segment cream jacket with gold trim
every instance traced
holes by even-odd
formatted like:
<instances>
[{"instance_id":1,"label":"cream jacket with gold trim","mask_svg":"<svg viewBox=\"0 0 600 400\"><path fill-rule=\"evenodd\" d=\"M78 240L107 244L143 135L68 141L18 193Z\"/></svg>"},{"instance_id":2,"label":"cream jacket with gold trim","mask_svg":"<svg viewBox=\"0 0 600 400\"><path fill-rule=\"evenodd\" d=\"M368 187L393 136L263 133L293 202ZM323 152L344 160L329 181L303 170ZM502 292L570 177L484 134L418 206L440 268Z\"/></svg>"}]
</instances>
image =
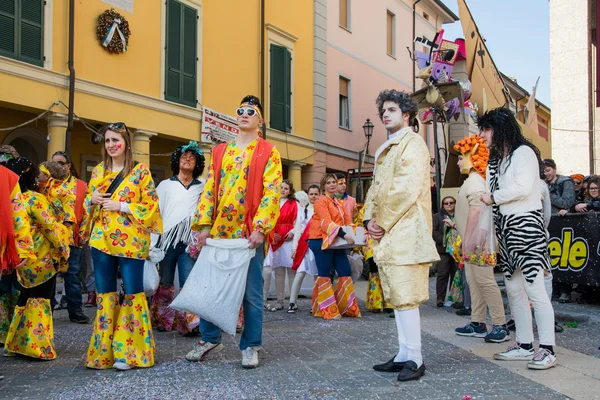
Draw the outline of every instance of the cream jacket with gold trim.
<instances>
[{"instance_id":1,"label":"cream jacket with gold trim","mask_svg":"<svg viewBox=\"0 0 600 400\"><path fill-rule=\"evenodd\" d=\"M430 179L430 153L421 136L413 132L411 128L402 128L395 137L387 141L377 152L375 179L368 192L363 220L376 219L376 223L387 232L380 242L373 241L374 262L381 265L402 265L429 264L440 260L432 236L432 221Z\"/></svg>"}]
</instances>

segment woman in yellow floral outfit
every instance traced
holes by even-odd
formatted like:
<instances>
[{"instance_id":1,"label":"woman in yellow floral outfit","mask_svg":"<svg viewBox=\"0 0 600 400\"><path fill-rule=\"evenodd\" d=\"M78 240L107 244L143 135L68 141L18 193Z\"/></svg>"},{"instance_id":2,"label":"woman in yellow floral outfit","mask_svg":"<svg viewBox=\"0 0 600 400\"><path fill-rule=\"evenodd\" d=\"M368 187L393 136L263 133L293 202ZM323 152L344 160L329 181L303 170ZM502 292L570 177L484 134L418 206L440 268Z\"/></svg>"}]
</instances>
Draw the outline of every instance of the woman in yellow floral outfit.
<instances>
[{"instance_id":1,"label":"woman in yellow floral outfit","mask_svg":"<svg viewBox=\"0 0 600 400\"><path fill-rule=\"evenodd\" d=\"M127 370L137 367L150 367L154 365L155 348L147 301L143 289L143 276L144 262L149 252L151 233L162 234L162 222L158 205L158 198L150 172L144 164L137 164L133 159L132 136L123 122L107 125L104 134L103 162L94 168L85 202L86 214L81 226L82 240L88 240L91 248L98 294L97 301L97 312L85 364L87 368L100 369L115 368L121 370ZM118 305L117 286L117 269L121 274L125 290L123 303Z\"/></svg>"},{"instance_id":2,"label":"woman in yellow floral outfit","mask_svg":"<svg viewBox=\"0 0 600 400\"><path fill-rule=\"evenodd\" d=\"M28 216L35 258L29 258L16 268L17 278L23 289L20 294L5 344L7 355L12 355L16 353L45 360L55 359L57 355L54 345L54 337L52 315L50 302L55 282L58 265L69 258L69 231L63 224L57 221L49 210L49 203L45 196L37 191L37 178L39 171L36 165L24 158L16 158L8 162L7 167L20 176L19 184L22 189L22 196L23 204Z\"/></svg>"}]
</instances>

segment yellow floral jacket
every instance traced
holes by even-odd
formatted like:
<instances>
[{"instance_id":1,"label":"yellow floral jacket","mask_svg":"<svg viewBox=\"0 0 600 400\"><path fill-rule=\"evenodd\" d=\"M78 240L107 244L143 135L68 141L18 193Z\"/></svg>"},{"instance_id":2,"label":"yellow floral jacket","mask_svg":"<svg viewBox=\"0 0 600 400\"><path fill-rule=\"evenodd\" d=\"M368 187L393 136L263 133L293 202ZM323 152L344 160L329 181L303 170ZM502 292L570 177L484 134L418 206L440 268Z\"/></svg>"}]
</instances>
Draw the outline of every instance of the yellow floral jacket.
<instances>
[{"instance_id":1,"label":"yellow floral jacket","mask_svg":"<svg viewBox=\"0 0 600 400\"><path fill-rule=\"evenodd\" d=\"M20 259L37 259L33 251L33 243L29 218L25 204L25 200L17 182L11 193L12 214L13 222L14 236L16 244L16 249Z\"/></svg>"},{"instance_id":2,"label":"yellow floral jacket","mask_svg":"<svg viewBox=\"0 0 600 400\"><path fill-rule=\"evenodd\" d=\"M24 265L17 269L17 277L21 285L28 288L37 286L47 281L57 273L57 264L66 264L69 257L69 231L61 222L57 221L49 210L49 202L43 194L32 191L28 191L22 194L25 209L29 219L31 235L33 242L34 259L28 259Z\"/></svg>"},{"instance_id":3,"label":"yellow floral jacket","mask_svg":"<svg viewBox=\"0 0 600 400\"><path fill-rule=\"evenodd\" d=\"M208 178L194 217L192 228L197 231L206 226L211 226L211 236L224 239L244 238L244 203L249 169L256 145L256 141L252 141L244 150L237 147L235 142L229 143L223 156L219 192L215 191L214 167L211 159ZM280 186L282 178L281 160L278 150L274 147L265 168L263 179L263 197L257 212L253 220L253 230L261 231L266 237L273 229L280 214ZM217 210L214 210L215 196L218 196Z\"/></svg>"},{"instance_id":4,"label":"yellow floral jacket","mask_svg":"<svg viewBox=\"0 0 600 400\"><path fill-rule=\"evenodd\" d=\"M138 259L146 259L149 253L151 233L162 234L162 220L158 204L158 197L152 177L147 167L143 164L137 164L112 194L111 199L118 202L126 202L131 213L124 213L116 211L107 211L96 205L92 204L91 197L92 193L97 190L102 193L106 191L119 172L107 172L102 162L93 171L84 205L85 213L81 226L80 234L83 241L89 240L89 245L105 253L115 256Z\"/></svg>"},{"instance_id":5,"label":"yellow floral jacket","mask_svg":"<svg viewBox=\"0 0 600 400\"><path fill-rule=\"evenodd\" d=\"M363 220L376 219L377 224L387 232L380 242L373 241L374 261L380 265L403 265L428 264L440 260L432 236L432 220L430 182L430 153L421 136L413 132L411 128L403 128L395 138L385 144L383 149L378 150L379 155L377 159L374 181L368 192Z\"/></svg>"}]
</instances>

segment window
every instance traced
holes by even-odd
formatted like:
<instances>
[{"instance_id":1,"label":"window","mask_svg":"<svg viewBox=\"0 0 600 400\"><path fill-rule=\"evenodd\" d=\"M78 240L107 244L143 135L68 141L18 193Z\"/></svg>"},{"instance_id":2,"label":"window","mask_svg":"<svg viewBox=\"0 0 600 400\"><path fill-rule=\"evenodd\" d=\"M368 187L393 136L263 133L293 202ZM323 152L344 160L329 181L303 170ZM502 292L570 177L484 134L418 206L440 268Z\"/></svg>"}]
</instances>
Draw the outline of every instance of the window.
<instances>
[{"instance_id":1,"label":"window","mask_svg":"<svg viewBox=\"0 0 600 400\"><path fill-rule=\"evenodd\" d=\"M270 44L270 103L269 114L270 122L269 124L271 128L285 132L291 132L291 69L291 52L285 47L273 44Z\"/></svg>"},{"instance_id":2,"label":"window","mask_svg":"<svg viewBox=\"0 0 600 400\"><path fill-rule=\"evenodd\" d=\"M429 21L429 15L425 12L423 12L423 18L428 21Z\"/></svg>"},{"instance_id":3,"label":"window","mask_svg":"<svg viewBox=\"0 0 600 400\"><path fill-rule=\"evenodd\" d=\"M341 128L350 129L350 112L349 95L349 91L350 81L340 76L339 81L339 125Z\"/></svg>"},{"instance_id":4,"label":"window","mask_svg":"<svg viewBox=\"0 0 600 400\"><path fill-rule=\"evenodd\" d=\"M351 0L339 0L339 13L340 11L339 20L339 25L344 28L348 30L350 30L350 6Z\"/></svg>"},{"instance_id":5,"label":"window","mask_svg":"<svg viewBox=\"0 0 600 400\"><path fill-rule=\"evenodd\" d=\"M166 54L165 99L193 107L197 106L197 64L198 14L196 9L183 4L175 0L167 0L166 25Z\"/></svg>"},{"instance_id":6,"label":"window","mask_svg":"<svg viewBox=\"0 0 600 400\"><path fill-rule=\"evenodd\" d=\"M387 10L387 54L391 56L395 56L395 15L391 12Z\"/></svg>"},{"instance_id":7,"label":"window","mask_svg":"<svg viewBox=\"0 0 600 400\"><path fill-rule=\"evenodd\" d=\"M45 1L41 0L0 0L0 56L4 56L36 65L43 66L44 59L43 52L43 31L44 5Z\"/></svg>"}]
</instances>

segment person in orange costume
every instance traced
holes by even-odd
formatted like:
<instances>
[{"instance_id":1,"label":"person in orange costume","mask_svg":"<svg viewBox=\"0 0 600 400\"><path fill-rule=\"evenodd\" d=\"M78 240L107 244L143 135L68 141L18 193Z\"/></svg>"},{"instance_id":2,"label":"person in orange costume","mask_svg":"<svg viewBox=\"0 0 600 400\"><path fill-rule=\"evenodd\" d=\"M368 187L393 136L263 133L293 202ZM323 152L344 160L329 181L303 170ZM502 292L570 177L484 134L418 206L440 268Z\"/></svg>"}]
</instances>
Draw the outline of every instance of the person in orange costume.
<instances>
[{"instance_id":1,"label":"person in orange costume","mask_svg":"<svg viewBox=\"0 0 600 400\"><path fill-rule=\"evenodd\" d=\"M337 178L334 174L326 173L321 180L321 188L324 195L315 202L314 207L315 212L311 222L309 233L309 246L315 257L319 276L315 284L313 292L313 315L327 319L340 319L342 315L350 317L361 317L360 310L356 302L354 287L351 276L351 268L344 249L332 249L328 248L339 238L346 240L349 244L355 244L350 234L344 232L343 227L352 224L352 217L348 213L344 206L334 195L338 184ZM333 264L338 274L339 278L334 292L329 275Z\"/></svg>"}]
</instances>

